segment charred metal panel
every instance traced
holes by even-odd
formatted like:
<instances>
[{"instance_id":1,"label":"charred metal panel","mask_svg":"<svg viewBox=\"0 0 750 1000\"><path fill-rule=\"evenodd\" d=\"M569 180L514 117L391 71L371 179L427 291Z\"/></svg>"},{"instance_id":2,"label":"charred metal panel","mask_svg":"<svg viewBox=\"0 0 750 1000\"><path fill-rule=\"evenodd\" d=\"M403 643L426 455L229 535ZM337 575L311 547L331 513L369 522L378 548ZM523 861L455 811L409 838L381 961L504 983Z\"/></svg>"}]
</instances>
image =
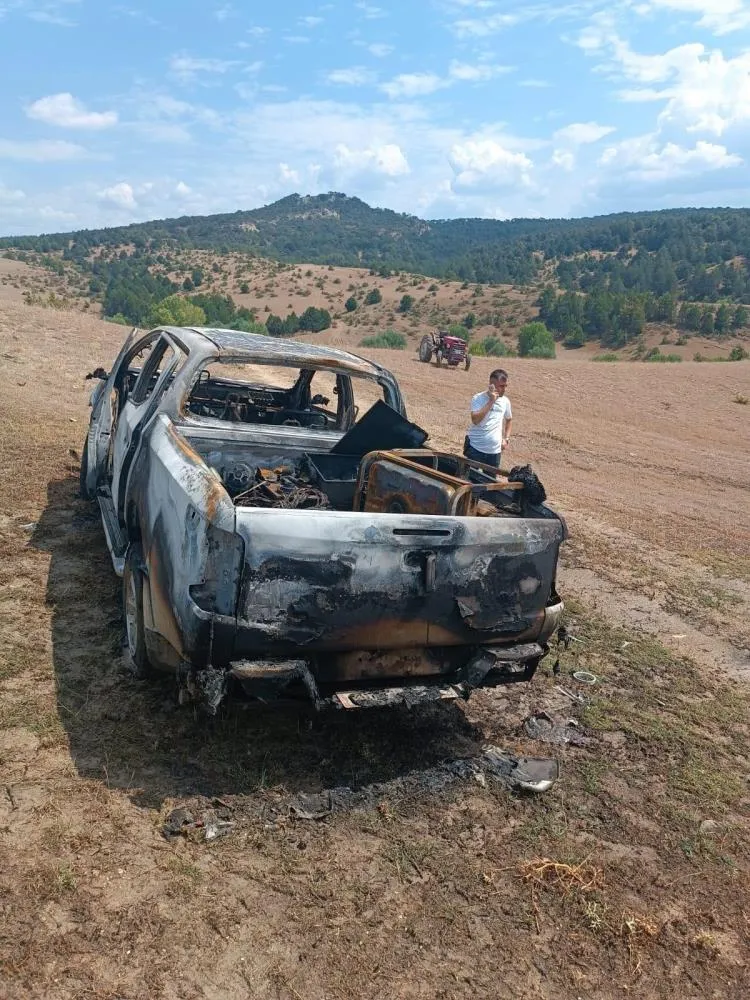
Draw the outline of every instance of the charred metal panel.
<instances>
[{"instance_id":1,"label":"charred metal panel","mask_svg":"<svg viewBox=\"0 0 750 1000\"><path fill-rule=\"evenodd\" d=\"M186 661L200 665L222 658L220 650L212 648L212 615L234 618L243 556L242 540L235 532L235 508L218 478L179 434L172 423L162 415L157 418L149 438L150 446L141 450L130 476L129 491L132 524L131 533L137 531L142 541L147 571L151 619L147 626L168 640ZM226 649L223 658L229 659L232 649Z\"/></svg>"},{"instance_id":2,"label":"charred metal panel","mask_svg":"<svg viewBox=\"0 0 750 1000\"><path fill-rule=\"evenodd\" d=\"M242 650L271 646L281 651L300 644L316 650L379 649L516 640L520 635L532 639L542 629L563 529L559 522L516 518L489 519L310 511L240 510L237 514L237 530L246 540L246 553L239 607L237 643Z\"/></svg>"}]
</instances>

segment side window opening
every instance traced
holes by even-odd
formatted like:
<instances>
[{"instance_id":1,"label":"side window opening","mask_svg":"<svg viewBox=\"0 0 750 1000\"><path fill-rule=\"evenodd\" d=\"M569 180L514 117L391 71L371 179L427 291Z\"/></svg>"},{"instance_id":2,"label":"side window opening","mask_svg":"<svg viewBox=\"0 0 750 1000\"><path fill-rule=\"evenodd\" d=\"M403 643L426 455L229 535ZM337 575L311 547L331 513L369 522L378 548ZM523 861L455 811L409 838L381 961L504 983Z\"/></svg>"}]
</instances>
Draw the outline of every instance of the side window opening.
<instances>
[{"instance_id":1,"label":"side window opening","mask_svg":"<svg viewBox=\"0 0 750 1000\"><path fill-rule=\"evenodd\" d=\"M136 405L140 405L149 399L160 380L161 376L173 366L179 355L177 351L166 338L162 337L158 340L150 354L144 363L131 394L131 401Z\"/></svg>"}]
</instances>

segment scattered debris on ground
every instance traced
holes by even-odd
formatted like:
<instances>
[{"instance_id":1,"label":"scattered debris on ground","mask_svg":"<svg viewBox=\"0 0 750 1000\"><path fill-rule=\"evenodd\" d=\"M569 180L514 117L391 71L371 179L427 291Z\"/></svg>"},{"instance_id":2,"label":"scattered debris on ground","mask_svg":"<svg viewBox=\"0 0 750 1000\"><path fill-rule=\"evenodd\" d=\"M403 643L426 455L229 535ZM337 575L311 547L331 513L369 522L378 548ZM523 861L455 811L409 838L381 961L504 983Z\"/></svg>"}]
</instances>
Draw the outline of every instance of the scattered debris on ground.
<instances>
[{"instance_id":1,"label":"scattered debris on ground","mask_svg":"<svg viewBox=\"0 0 750 1000\"><path fill-rule=\"evenodd\" d=\"M482 787L487 787L488 780L509 790L539 793L549 790L559 778L559 763L553 759L517 755L488 744L479 755L445 761L433 767L418 769L387 781L370 783L357 788L342 785L316 792L300 792L294 795L270 792L254 796L238 796L231 801L194 799L169 811L161 828L166 840L182 836L195 841L209 841L232 832L240 820L255 820L268 824L283 823L290 817L305 821L322 820L340 813L375 808L384 801L395 803L425 796L435 796L462 782L473 780Z\"/></svg>"},{"instance_id":2,"label":"scattered debris on ground","mask_svg":"<svg viewBox=\"0 0 750 1000\"><path fill-rule=\"evenodd\" d=\"M168 841L181 836L193 841L212 842L231 833L235 826L232 819L233 809L221 800L214 800L209 808L194 810L184 807L174 808L168 813L162 826L162 834Z\"/></svg>"},{"instance_id":3,"label":"scattered debris on ground","mask_svg":"<svg viewBox=\"0 0 750 1000\"><path fill-rule=\"evenodd\" d=\"M578 720L570 718L562 720L554 718L545 711L541 710L525 720L523 726L526 735L532 739L552 744L570 744L580 746L590 745L592 739L581 733Z\"/></svg>"}]
</instances>

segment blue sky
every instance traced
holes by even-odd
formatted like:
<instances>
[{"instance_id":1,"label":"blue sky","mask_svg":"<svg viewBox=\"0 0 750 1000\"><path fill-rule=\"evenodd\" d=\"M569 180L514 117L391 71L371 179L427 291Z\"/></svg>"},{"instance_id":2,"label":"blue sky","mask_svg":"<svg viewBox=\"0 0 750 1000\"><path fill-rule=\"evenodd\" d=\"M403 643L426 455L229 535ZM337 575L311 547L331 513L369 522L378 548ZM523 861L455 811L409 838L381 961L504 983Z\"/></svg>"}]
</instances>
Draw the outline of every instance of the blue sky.
<instances>
[{"instance_id":1,"label":"blue sky","mask_svg":"<svg viewBox=\"0 0 750 1000\"><path fill-rule=\"evenodd\" d=\"M461 217L575 216L686 205L750 205L750 0L538 0L364 0L353 2L189 0L111 3L107 0L0 0L0 59L4 80L0 102L0 233L40 233L166 217L254 208L288 194L338 190L381 206L430 218Z\"/></svg>"}]
</instances>

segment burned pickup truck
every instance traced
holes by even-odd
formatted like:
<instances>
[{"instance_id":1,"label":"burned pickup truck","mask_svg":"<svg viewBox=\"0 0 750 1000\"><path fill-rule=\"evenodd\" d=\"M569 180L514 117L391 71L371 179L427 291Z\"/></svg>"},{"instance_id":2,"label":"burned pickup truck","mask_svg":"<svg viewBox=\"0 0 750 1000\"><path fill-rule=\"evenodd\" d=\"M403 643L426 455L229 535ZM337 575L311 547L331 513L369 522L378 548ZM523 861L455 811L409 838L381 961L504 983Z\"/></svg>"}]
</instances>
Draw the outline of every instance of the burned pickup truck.
<instances>
[{"instance_id":1,"label":"burned pickup truck","mask_svg":"<svg viewBox=\"0 0 750 1000\"><path fill-rule=\"evenodd\" d=\"M99 368L81 469L81 494L98 502L115 571L121 576L128 651L137 671L175 671L182 692L213 713L226 695L270 701L302 697L317 705L344 708L465 697L476 688L529 679L547 650L547 641L560 622L563 605L555 590L556 565L566 526L531 482L512 482L496 469L426 447L427 434L408 420L395 376L375 363L333 348L227 330L164 327L145 333L133 330L108 374Z\"/></svg>"}]
</instances>

